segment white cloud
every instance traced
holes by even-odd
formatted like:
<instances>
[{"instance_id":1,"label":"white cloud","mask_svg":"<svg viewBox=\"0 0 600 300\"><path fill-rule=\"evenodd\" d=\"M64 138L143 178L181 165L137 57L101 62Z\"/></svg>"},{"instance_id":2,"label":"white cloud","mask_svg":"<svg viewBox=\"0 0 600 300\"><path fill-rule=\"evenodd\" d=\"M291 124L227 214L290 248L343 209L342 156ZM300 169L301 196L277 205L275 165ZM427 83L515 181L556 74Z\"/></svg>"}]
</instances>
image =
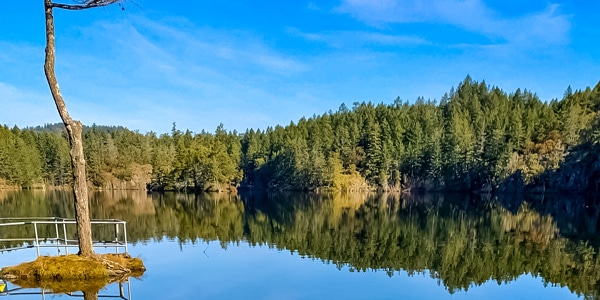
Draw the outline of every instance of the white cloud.
<instances>
[{"instance_id":1,"label":"white cloud","mask_svg":"<svg viewBox=\"0 0 600 300\"><path fill-rule=\"evenodd\" d=\"M482 0L343 0L341 5L336 8L337 12L350 14L355 18L370 25L377 26L394 23L436 23L449 24L466 30L484 35L494 40L499 39L503 42L517 44L527 44L531 45L536 43L553 44L562 44L568 42L568 36L571 25L568 16L559 13L559 5L553 4L548 6L545 10L527 15L515 17L503 17L497 12L487 7Z\"/></svg>"}]
</instances>

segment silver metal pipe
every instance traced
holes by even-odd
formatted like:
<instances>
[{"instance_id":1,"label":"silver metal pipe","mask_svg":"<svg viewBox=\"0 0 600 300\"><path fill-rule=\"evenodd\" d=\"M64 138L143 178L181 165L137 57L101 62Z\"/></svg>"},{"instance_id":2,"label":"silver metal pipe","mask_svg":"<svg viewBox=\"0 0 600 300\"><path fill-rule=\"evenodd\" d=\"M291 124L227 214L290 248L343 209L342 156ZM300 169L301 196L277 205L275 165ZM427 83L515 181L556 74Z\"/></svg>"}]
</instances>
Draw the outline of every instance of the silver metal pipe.
<instances>
[{"instance_id":1,"label":"silver metal pipe","mask_svg":"<svg viewBox=\"0 0 600 300\"><path fill-rule=\"evenodd\" d=\"M38 236L37 225L38 224L34 222L33 225L34 223L35 237L35 241L37 248L37 254L39 258L40 255L40 250Z\"/></svg>"}]
</instances>

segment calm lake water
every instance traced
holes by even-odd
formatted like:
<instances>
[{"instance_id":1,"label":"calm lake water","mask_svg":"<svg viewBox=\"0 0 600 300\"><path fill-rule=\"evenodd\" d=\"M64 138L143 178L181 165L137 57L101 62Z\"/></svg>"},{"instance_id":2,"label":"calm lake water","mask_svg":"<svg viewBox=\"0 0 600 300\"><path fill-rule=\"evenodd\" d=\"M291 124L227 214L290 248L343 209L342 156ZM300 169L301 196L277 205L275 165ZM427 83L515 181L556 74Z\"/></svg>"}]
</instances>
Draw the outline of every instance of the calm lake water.
<instances>
[{"instance_id":1,"label":"calm lake water","mask_svg":"<svg viewBox=\"0 0 600 300\"><path fill-rule=\"evenodd\" d=\"M143 259L148 270L143 277L123 284L123 295L129 299L463 299L553 299L600 298L600 257L596 255L599 243L597 231L600 208L590 199L550 197L518 198L439 194L418 196L361 194L340 195L296 194L256 194L236 196L225 195L150 194L143 192L104 192L91 195L92 219L114 218L126 220L130 254ZM0 191L0 217L73 216L71 193L56 191ZM36 249L0 252L0 267L36 259ZM5 289L15 292L0 297L14 299L39 299L72 298L68 295L40 295L36 289L15 290L16 286L9 284ZM100 295L119 295L119 285L111 284L100 291ZM0 237L23 234L16 229L0 229ZM56 249L44 248L41 253L57 255ZM6 241L0 249L16 246ZM98 252L115 250L98 248ZM94 235L104 234L99 228Z\"/></svg>"}]
</instances>

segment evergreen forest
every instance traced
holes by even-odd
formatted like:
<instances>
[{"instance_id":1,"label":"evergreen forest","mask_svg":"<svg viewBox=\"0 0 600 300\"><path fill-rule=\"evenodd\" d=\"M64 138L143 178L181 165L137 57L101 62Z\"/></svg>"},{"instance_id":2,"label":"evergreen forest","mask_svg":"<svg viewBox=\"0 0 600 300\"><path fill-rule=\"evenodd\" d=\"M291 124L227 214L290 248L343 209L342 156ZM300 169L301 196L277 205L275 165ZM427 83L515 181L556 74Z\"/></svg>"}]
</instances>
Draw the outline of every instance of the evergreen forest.
<instances>
[{"instance_id":1,"label":"evergreen forest","mask_svg":"<svg viewBox=\"0 0 600 300\"><path fill-rule=\"evenodd\" d=\"M264 129L249 129L244 132L229 131L221 124L214 132L179 130L174 122L170 134L142 133L125 128L93 125L84 127L84 144L89 184L99 188L115 187L114 182L139 182L153 190L169 190L210 191L233 187L280 190L315 190L323 188L341 190L384 189L422 191L463 191L534 192L545 191L598 193L600 181L600 82L594 87L574 91L568 86L562 99L543 101L533 92L521 89L508 93L497 87L473 80L468 76L437 101L420 98L411 103L398 98L391 104L365 102L341 105L338 110L300 119L287 125L278 125ZM62 125L49 124L40 127L26 128L0 126L0 185L14 185L24 187L65 186L71 183L68 141Z\"/></svg>"}]
</instances>

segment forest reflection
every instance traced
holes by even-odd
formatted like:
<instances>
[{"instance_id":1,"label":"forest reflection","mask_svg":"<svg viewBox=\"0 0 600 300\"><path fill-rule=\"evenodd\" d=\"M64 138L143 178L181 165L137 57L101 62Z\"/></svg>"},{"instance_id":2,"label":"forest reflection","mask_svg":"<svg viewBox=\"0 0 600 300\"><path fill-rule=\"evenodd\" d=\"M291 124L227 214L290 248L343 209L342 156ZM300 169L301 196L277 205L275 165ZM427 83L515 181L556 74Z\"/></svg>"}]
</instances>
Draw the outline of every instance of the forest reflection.
<instances>
[{"instance_id":1,"label":"forest reflection","mask_svg":"<svg viewBox=\"0 0 600 300\"><path fill-rule=\"evenodd\" d=\"M426 274L438 280L451 293L493 280L500 284L512 281L523 274L541 276L547 284L566 286L573 292L596 299L600 289L600 262L597 233L599 208L594 200L575 197L565 198L536 196L532 198L479 196L458 194L399 195L395 194L296 194L292 193L243 195L155 193L129 191L94 193L91 200L92 218L114 218L126 220L130 242L135 243L175 239L182 244L218 240L224 248L233 243L247 242L252 245L263 245L289 251L354 271L382 270L392 276L400 270L413 274ZM15 191L0 193L0 217L33 216L74 216L70 192L61 191ZM93 235L100 236L106 234L101 227ZM25 232L2 233L16 236Z\"/></svg>"}]
</instances>

